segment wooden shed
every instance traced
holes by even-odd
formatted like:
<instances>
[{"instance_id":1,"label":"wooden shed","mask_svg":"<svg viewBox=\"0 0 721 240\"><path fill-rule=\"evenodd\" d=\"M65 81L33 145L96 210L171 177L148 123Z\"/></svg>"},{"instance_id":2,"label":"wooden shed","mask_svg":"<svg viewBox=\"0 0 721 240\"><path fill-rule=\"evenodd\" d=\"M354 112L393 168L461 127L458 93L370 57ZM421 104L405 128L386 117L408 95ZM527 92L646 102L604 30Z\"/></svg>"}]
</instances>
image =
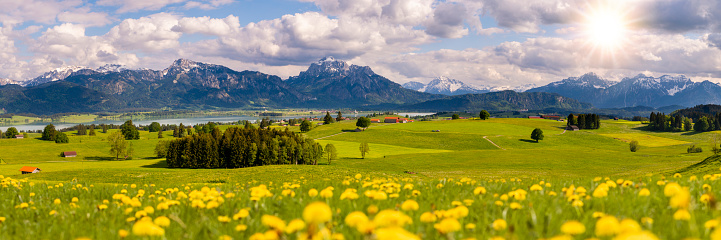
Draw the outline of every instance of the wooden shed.
<instances>
[{"instance_id":1,"label":"wooden shed","mask_svg":"<svg viewBox=\"0 0 721 240\"><path fill-rule=\"evenodd\" d=\"M66 152L63 152L63 157L76 157L77 155L76 151L70 151Z\"/></svg>"},{"instance_id":2,"label":"wooden shed","mask_svg":"<svg viewBox=\"0 0 721 240\"><path fill-rule=\"evenodd\" d=\"M37 173L41 171L42 170L36 167L24 166L19 170L24 174Z\"/></svg>"},{"instance_id":3,"label":"wooden shed","mask_svg":"<svg viewBox=\"0 0 721 240\"><path fill-rule=\"evenodd\" d=\"M15 138L18 139L24 139L24 135L15 135Z\"/></svg>"}]
</instances>

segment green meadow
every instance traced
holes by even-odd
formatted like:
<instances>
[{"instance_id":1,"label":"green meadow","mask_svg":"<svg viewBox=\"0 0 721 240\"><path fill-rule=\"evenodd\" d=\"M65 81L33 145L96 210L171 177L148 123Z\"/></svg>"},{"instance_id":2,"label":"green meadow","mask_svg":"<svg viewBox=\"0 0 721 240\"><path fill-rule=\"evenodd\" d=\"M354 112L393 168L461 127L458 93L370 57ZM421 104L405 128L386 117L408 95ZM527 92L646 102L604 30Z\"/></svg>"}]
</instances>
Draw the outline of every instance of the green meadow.
<instances>
[{"instance_id":1,"label":"green meadow","mask_svg":"<svg viewBox=\"0 0 721 240\"><path fill-rule=\"evenodd\" d=\"M317 139L322 145L333 144L338 150L338 158L329 165L323 160L319 166L268 166L243 169L167 169L163 159L155 158L154 149L158 141L173 139L171 132L165 131L163 139L158 139L157 133L141 132L141 139L132 141L134 152L132 160L115 161L109 154L109 145L105 139L109 133L97 132L97 136L77 136L71 131L69 144L58 144L39 140L39 134L30 134L30 139L0 139L0 157L8 164L0 164L0 175L39 180L59 181L72 180L95 182L121 182L128 178L151 181L172 181L176 179L198 183L271 179L292 179L302 176L321 179L353 173L433 179L450 177L495 178L520 177L551 179L572 179L597 176L634 177L649 174L670 174L698 163L710 156L710 140L715 133L697 133L689 132L673 133L644 131L641 122L603 120L601 130L564 131L565 123L549 120L527 119L499 119L481 120L475 119L428 121L399 124L373 124L363 132L354 132L355 121L346 121L316 127L305 134L307 138ZM21 166L39 167L43 170L41 174L18 175ZM533 128L542 128L545 138L537 143L529 138ZM363 160L358 148L361 142L368 142L371 150ZM638 152L629 152L628 142L635 139L642 145ZM689 155L685 150L691 145L701 146L706 151ZM74 158L59 157L62 151L77 151L79 156ZM298 127L290 127L291 131L299 131ZM224 124L221 129L231 127Z\"/></svg>"}]
</instances>

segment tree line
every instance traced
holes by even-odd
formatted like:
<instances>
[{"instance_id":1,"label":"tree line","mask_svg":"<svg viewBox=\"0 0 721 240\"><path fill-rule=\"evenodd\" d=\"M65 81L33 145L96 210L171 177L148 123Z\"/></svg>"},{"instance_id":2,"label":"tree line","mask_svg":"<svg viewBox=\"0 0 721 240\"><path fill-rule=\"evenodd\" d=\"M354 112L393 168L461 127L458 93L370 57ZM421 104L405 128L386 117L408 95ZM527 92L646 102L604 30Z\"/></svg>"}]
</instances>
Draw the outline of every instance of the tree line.
<instances>
[{"instance_id":1,"label":"tree line","mask_svg":"<svg viewBox=\"0 0 721 240\"><path fill-rule=\"evenodd\" d=\"M578 114L578 116L572 115L574 114L569 114L567 118L567 126L575 125L576 126L580 129L599 129L601 125L600 119L599 115L595 114Z\"/></svg>"},{"instance_id":2,"label":"tree line","mask_svg":"<svg viewBox=\"0 0 721 240\"><path fill-rule=\"evenodd\" d=\"M307 139L286 129L282 131L275 129L259 129L244 127L245 128L232 127L222 133L218 128L213 129L211 133L200 133L169 141L166 156L168 166L174 168L239 168L268 165L293 164L310 164L315 165L323 156L324 150L322 146L311 139Z\"/></svg>"}]
</instances>

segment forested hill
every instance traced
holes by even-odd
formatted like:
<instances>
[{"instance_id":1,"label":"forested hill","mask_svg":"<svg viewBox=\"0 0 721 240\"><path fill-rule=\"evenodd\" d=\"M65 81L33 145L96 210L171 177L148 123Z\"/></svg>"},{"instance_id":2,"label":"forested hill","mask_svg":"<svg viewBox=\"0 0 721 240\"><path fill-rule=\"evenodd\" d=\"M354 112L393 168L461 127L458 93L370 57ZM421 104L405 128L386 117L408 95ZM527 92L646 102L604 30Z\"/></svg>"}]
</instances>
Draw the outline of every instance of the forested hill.
<instances>
[{"instance_id":1,"label":"forested hill","mask_svg":"<svg viewBox=\"0 0 721 240\"><path fill-rule=\"evenodd\" d=\"M561 108L564 109L587 109L593 106L587 103L582 103L577 100L565 97L555 93L531 92L525 92L521 93L509 90L507 91L495 92L480 94L468 94L448 97L416 104L409 105L398 107L402 109L424 111L478 111L482 109L489 110L508 110L531 109Z\"/></svg>"},{"instance_id":2,"label":"forested hill","mask_svg":"<svg viewBox=\"0 0 721 240\"><path fill-rule=\"evenodd\" d=\"M721 106L713 104L708 104L706 105L698 105L694 107L690 108L682 109L675 111L670 115L674 116L679 115L696 120L704 116L709 117L715 117L719 113L721 113Z\"/></svg>"}]
</instances>

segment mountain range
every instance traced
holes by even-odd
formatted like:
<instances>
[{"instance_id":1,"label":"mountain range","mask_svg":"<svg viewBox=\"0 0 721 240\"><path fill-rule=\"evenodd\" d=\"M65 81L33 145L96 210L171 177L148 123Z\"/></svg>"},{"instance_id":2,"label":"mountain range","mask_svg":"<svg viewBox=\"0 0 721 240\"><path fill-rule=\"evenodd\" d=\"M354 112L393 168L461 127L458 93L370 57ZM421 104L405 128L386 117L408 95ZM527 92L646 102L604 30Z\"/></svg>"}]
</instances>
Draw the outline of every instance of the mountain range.
<instances>
[{"instance_id":1,"label":"mountain range","mask_svg":"<svg viewBox=\"0 0 721 240\"><path fill-rule=\"evenodd\" d=\"M676 105L689 107L701 104L721 104L721 86L709 81L695 82L684 76L673 76L665 75L657 78L640 74L634 77L624 78L619 82L615 82L603 79L593 73L588 73L578 77L572 77L537 88L530 89L526 92L542 92L557 93L563 96L576 99L582 102L588 102L599 108L618 108L640 106L658 107Z\"/></svg>"},{"instance_id":2,"label":"mountain range","mask_svg":"<svg viewBox=\"0 0 721 240\"><path fill-rule=\"evenodd\" d=\"M422 84L424 83L414 81L408 82L402 85L405 88L417 91L436 94L451 95L474 94L481 93L496 92L510 90L518 92L522 92L528 89L536 87L536 84L529 84L515 87L505 86L497 86L493 87L489 86L474 86L455 79L451 79L447 77L441 76L434 79L427 84Z\"/></svg>"},{"instance_id":3,"label":"mountain range","mask_svg":"<svg viewBox=\"0 0 721 240\"><path fill-rule=\"evenodd\" d=\"M443 111L451 104L461 104L453 107L467 109L484 106L495 109L563 107L567 106L547 99L560 99L562 103L571 101L556 94L541 93L532 94L509 92L497 95L469 94L457 96L459 100L450 99L446 95L421 92L408 89L372 71L371 67L354 65L329 57L310 65L308 69L286 80L276 76L254 71L236 71L224 66L179 59L163 70L140 69L129 69L119 65L108 65L95 69L71 66L56 69L24 82L4 81L5 85L0 86L0 107L11 113L24 113L47 114L67 112L88 112L121 111L136 109L216 109L257 108L261 107L280 108L294 107L302 108L409 109L413 108L424 109L439 107L433 111ZM581 106L573 102L574 107Z\"/></svg>"}]
</instances>

